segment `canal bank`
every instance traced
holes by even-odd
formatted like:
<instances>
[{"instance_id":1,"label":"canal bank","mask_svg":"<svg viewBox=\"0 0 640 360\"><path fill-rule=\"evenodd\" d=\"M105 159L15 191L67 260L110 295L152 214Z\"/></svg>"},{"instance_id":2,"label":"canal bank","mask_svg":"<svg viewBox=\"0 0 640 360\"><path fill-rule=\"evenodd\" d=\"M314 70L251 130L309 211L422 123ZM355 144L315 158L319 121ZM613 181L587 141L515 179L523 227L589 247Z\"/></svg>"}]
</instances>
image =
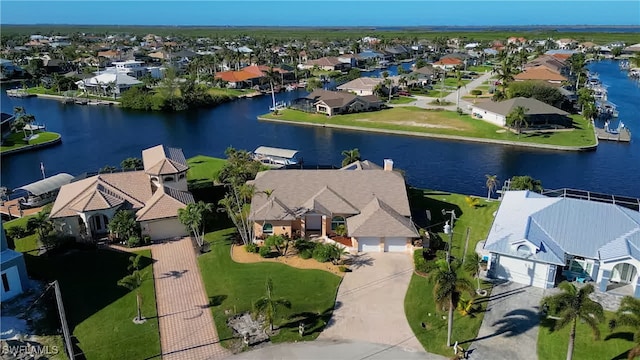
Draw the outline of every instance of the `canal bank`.
<instances>
[{"instance_id":1,"label":"canal bank","mask_svg":"<svg viewBox=\"0 0 640 360\"><path fill-rule=\"evenodd\" d=\"M410 131L387 129L380 129L354 126L325 123L316 123L301 121L294 121L275 119L262 116L258 116L258 120L270 122L294 125L317 127L366 132L385 134L420 137L454 141L459 141L501 145L555 151L572 151L576 152L591 151L595 151L598 146L598 139L594 136L595 144L584 146L567 146L543 144L529 143L518 141L512 141L471 137Z\"/></svg>"},{"instance_id":2,"label":"canal bank","mask_svg":"<svg viewBox=\"0 0 640 360\"><path fill-rule=\"evenodd\" d=\"M0 151L0 156L6 156L23 152L31 151L51 146L58 144L62 142L62 138L60 134L47 132L49 133L46 133L56 137L52 138L54 139L44 141L39 143L26 145L19 147Z\"/></svg>"},{"instance_id":3,"label":"canal bank","mask_svg":"<svg viewBox=\"0 0 640 360\"><path fill-rule=\"evenodd\" d=\"M161 144L182 148L187 157L203 154L222 158L228 146L252 151L259 146L272 146L299 150L307 164L341 164L343 150L358 148L362 157L380 164L384 158L392 158L396 167L405 170L408 184L422 188L434 188L465 194L486 195L486 174L496 174L500 182L512 176L526 174L541 180L545 188L576 188L628 196L640 196L640 184L632 174L640 174L640 142L634 140L630 143L600 142L597 151L575 152L542 151L538 149L410 136L403 136L321 127L298 126L259 121L257 117L268 112L272 101L270 96L241 99L209 109L190 110L178 113L130 111L114 106L66 106L58 102L35 98L20 99L10 98L2 91L0 98L1 111L12 113L15 106L23 106L51 130L61 134L65 139L60 145L43 150L16 154L2 159L1 176L2 185L14 188L41 179L40 162L44 163L49 173L66 172L75 175L98 170L106 165L117 166L127 157L139 157L141 149ZM640 112L640 87L619 70L616 62L603 62L589 65L609 87L610 100L618 106L621 118L634 134L640 132L640 123L636 117ZM287 103L307 95L306 91L299 90L276 94L276 101Z\"/></svg>"}]
</instances>

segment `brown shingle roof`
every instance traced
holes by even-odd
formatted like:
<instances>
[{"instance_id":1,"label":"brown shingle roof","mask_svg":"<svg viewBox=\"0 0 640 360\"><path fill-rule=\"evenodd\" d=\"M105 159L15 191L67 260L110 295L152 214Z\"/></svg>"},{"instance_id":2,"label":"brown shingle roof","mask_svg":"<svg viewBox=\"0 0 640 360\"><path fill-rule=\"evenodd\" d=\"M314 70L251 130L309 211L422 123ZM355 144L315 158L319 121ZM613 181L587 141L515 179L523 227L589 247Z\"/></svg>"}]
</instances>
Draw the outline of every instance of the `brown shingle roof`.
<instances>
[{"instance_id":1,"label":"brown shingle roof","mask_svg":"<svg viewBox=\"0 0 640 360\"><path fill-rule=\"evenodd\" d=\"M188 168L184 155L181 149L166 147L162 145L159 145L142 151L142 155L145 172L152 175L157 175L174 174L182 171L186 171Z\"/></svg>"},{"instance_id":2,"label":"brown shingle roof","mask_svg":"<svg viewBox=\"0 0 640 360\"><path fill-rule=\"evenodd\" d=\"M381 78L361 77L348 82L344 84L337 87L338 90L364 90L371 91L379 84L385 80Z\"/></svg>"},{"instance_id":3,"label":"brown shingle roof","mask_svg":"<svg viewBox=\"0 0 640 360\"><path fill-rule=\"evenodd\" d=\"M537 67L528 68L523 72L514 76L514 80L535 80L558 81L567 81L567 78L553 71L545 66L535 66Z\"/></svg>"},{"instance_id":4,"label":"brown shingle roof","mask_svg":"<svg viewBox=\"0 0 640 360\"><path fill-rule=\"evenodd\" d=\"M314 66L312 65L325 66L335 66L341 64L337 57L323 57L318 59L312 60L308 60L305 64L305 65L309 65Z\"/></svg>"},{"instance_id":5,"label":"brown shingle roof","mask_svg":"<svg viewBox=\"0 0 640 360\"><path fill-rule=\"evenodd\" d=\"M399 214L391 207L376 197L374 197L369 204L363 208L361 214L347 218L347 224L348 234L353 237L417 237L418 235L415 227L410 219Z\"/></svg>"},{"instance_id":6,"label":"brown shingle roof","mask_svg":"<svg viewBox=\"0 0 640 360\"><path fill-rule=\"evenodd\" d=\"M566 116L570 115L566 112L533 98L518 97L500 102L493 102L493 101L481 103L473 106L475 107L505 116L509 114L514 109L519 106L520 106L528 110L524 113L527 115L559 115Z\"/></svg>"},{"instance_id":7,"label":"brown shingle roof","mask_svg":"<svg viewBox=\"0 0 640 360\"><path fill-rule=\"evenodd\" d=\"M187 204L194 202L193 196L188 192L178 190L168 187L163 187L165 188L158 189L150 199L146 203L144 207L137 211L136 216L137 221L153 220L178 216L178 209L185 208Z\"/></svg>"}]
</instances>

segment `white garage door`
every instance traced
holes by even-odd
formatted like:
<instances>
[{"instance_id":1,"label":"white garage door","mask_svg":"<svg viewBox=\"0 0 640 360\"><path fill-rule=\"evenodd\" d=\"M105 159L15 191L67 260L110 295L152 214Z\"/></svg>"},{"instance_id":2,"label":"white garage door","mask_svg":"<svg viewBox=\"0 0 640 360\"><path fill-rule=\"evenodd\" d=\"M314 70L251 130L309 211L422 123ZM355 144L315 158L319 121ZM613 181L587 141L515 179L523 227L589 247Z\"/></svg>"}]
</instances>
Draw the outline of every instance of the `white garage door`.
<instances>
[{"instance_id":1,"label":"white garage door","mask_svg":"<svg viewBox=\"0 0 640 360\"><path fill-rule=\"evenodd\" d=\"M160 220L148 223L148 232L152 240L157 240L168 239L185 236L186 232L184 225L181 224L177 218L172 218L170 219Z\"/></svg>"},{"instance_id":2,"label":"white garage door","mask_svg":"<svg viewBox=\"0 0 640 360\"><path fill-rule=\"evenodd\" d=\"M385 244L384 246L385 252L406 252L407 248L406 243L407 245L407 239L403 237L401 238L385 238Z\"/></svg>"},{"instance_id":3,"label":"white garage door","mask_svg":"<svg viewBox=\"0 0 640 360\"><path fill-rule=\"evenodd\" d=\"M541 263L520 259L503 256L501 255L497 264L496 263L497 268L494 273L497 278L509 280L514 282L537 287L545 288L547 273L548 275L548 264Z\"/></svg>"},{"instance_id":4,"label":"white garage door","mask_svg":"<svg viewBox=\"0 0 640 360\"><path fill-rule=\"evenodd\" d=\"M358 240L358 251L363 252L379 252L380 250L380 238L376 237L364 237L356 239Z\"/></svg>"}]
</instances>

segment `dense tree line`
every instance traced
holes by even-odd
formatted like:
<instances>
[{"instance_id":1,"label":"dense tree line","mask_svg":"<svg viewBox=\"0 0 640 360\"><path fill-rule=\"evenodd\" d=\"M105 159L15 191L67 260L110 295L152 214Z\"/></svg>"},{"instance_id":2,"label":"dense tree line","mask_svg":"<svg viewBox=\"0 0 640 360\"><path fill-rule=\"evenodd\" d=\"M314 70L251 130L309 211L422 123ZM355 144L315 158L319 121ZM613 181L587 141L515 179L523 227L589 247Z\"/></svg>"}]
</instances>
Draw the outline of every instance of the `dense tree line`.
<instances>
[{"instance_id":1,"label":"dense tree line","mask_svg":"<svg viewBox=\"0 0 640 360\"><path fill-rule=\"evenodd\" d=\"M191 81L188 81L179 88L179 96L172 91L170 95L163 91L157 91L149 89L143 86L136 86L124 92L121 96L120 100L122 108L128 109L150 111L181 111L194 108L210 107L233 100L234 97L227 95L215 95L209 94L205 86L198 85Z\"/></svg>"}]
</instances>

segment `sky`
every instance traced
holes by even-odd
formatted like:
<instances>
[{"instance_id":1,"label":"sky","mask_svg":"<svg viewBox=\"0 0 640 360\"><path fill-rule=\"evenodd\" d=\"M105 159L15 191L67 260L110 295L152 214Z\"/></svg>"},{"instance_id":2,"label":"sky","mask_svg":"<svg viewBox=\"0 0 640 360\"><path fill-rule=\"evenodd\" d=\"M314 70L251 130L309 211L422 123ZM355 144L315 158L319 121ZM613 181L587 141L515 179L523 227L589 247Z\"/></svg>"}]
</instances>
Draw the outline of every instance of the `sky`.
<instances>
[{"instance_id":1,"label":"sky","mask_svg":"<svg viewBox=\"0 0 640 360\"><path fill-rule=\"evenodd\" d=\"M299 0L293 1L252 1L242 0L228 1L98 0L57 1L1 0L0 5L0 24L66 24L109 25L262 26L483 26L526 25L640 25L640 0L607 1L549 0L528 1L524 0L465 0L433 1L429 0L397 1L332 0L326 1Z\"/></svg>"}]
</instances>

